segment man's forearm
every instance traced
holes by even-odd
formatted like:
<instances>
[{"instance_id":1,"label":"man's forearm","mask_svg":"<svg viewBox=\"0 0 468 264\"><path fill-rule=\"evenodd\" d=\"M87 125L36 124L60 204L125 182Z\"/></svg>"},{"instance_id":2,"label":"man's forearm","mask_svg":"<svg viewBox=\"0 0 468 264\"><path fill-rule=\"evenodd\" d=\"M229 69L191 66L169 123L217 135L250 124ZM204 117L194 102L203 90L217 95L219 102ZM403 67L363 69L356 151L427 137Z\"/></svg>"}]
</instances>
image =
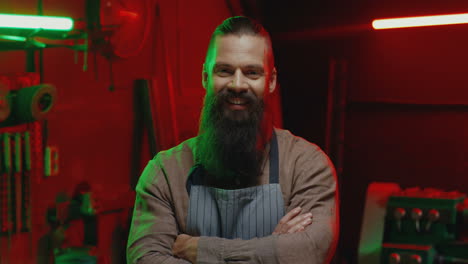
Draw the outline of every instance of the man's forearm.
<instances>
[{"instance_id":1,"label":"man's forearm","mask_svg":"<svg viewBox=\"0 0 468 264\"><path fill-rule=\"evenodd\" d=\"M293 234L277 235L273 235L261 238L255 238L250 240L232 239L234 240L214 237L201 237L198 241L198 252L197 263L292 263L299 264L303 263L314 264L322 264L326 262L330 255L333 244L336 237L336 231L331 221L326 220L325 222L315 222L304 231Z\"/></svg>"},{"instance_id":2,"label":"man's forearm","mask_svg":"<svg viewBox=\"0 0 468 264\"><path fill-rule=\"evenodd\" d=\"M137 264L154 264L158 263L173 264L189 264L191 263L183 259L178 258L171 256L163 255L156 253L152 254L149 254L139 259L136 263Z\"/></svg>"},{"instance_id":3,"label":"man's forearm","mask_svg":"<svg viewBox=\"0 0 468 264\"><path fill-rule=\"evenodd\" d=\"M197 263L207 264L212 263L277 263L275 251L277 235L273 235L262 238L256 238L248 240L232 239L234 240L215 237L200 237L198 244L198 252Z\"/></svg>"}]
</instances>

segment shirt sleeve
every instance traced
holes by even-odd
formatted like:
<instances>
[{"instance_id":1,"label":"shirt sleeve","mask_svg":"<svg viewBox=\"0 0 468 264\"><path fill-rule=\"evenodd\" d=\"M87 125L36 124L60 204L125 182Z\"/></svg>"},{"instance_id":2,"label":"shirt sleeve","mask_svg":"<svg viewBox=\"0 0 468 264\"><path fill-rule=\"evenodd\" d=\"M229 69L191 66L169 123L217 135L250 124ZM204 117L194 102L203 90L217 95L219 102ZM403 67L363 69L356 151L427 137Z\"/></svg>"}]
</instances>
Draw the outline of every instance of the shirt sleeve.
<instances>
[{"instance_id":1,"label":"shirt sleeve","mask_svg":"<svg viewBox=\"0 0 468 264\"><path fill-rule=\"evenodd\" d=\"M338 231L338 196L335 169L327 156L320 150L309 153L305 152L296 159L294 169L291 188L291 198L285 211L289 211L298 206L302 207L304 212L311 212L313 216L313 222L304 231L292 234L273 235L262 238L256 238L249 240L242 240L238 239L232 240L213 237L201 237L199 241L197 263L274 263L321 264L330 262L336 247Z\"/></svg>"},{"instance_id":2,"label":"shirt sleeve","mask_svg":"<svg viewBox=\"0 0 468 264\"><path fill-rule=\"evenodd\" d=\"M172 201L166 179L157 157L150 161L144 170L138 182L136 189L136 198L127 247L127 264L153 264L157 263L178 264L186 264L190 262L177 258L172 255L172 246L179 232L174 213Z\"/></svg>"}]
</instances>

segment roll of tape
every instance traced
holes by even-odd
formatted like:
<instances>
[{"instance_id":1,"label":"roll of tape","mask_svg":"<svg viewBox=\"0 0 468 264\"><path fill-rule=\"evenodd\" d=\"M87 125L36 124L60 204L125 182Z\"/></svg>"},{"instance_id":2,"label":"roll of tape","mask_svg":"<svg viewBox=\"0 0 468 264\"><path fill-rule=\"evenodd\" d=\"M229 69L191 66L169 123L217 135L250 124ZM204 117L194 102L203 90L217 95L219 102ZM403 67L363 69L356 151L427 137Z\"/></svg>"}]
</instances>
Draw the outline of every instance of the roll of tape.
<instances>
[{"instance_id":1,"label":"roll of tape","mask_svg":"<svg viewBox=\"0 0 468 264\"><path fill-rule=\"evenodd\" d=\"M10 116L11 112L11 95L10 97L8 86L0 82L0 122L4 121Z\"/></svg>"},{"instance_id":2,"label":"roll of tape","mask_svg":"<svg viewBox=\"0 0 468 264\"><path fill-rule=\"evenodd\" d=\"M47 114L52 108L56 100L57 96L56 88L52 85L48 84L39 85L23 88L17 91L13 106L14 114L16 118L19 122L29 122L44 119Z\"/></svg>"}]
</instances>

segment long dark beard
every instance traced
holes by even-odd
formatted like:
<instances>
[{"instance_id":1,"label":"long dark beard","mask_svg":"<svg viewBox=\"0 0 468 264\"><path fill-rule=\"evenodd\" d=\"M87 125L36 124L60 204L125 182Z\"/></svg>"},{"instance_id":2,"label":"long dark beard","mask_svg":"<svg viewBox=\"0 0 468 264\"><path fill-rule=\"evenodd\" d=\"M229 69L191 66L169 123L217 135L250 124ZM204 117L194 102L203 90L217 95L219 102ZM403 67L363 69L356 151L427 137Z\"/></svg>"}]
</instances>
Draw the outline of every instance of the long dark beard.
<instances>
[{"instance_id":1,"label":"long dark beard","mask_svg":"<svg viewBox=\"0 0 468 264\"><path fill-rule=\"evenodd\" d=\"M210 92L206 96L202 115L199 135L197 139L196 157L196 161L204 167L207 173L206 184L212 186L225 189L232 189L256 185L261 171L261 162L263 159L263 144L259 144L259 140L263 143L261 128L264 110L264 105L263 100L257 98L251 93L236 94L231 91L225 89L215 94ZM248 101L248 109L240 111L226 108L226 102L229 97L241 97Z\"/></svg>"}]
</instances>

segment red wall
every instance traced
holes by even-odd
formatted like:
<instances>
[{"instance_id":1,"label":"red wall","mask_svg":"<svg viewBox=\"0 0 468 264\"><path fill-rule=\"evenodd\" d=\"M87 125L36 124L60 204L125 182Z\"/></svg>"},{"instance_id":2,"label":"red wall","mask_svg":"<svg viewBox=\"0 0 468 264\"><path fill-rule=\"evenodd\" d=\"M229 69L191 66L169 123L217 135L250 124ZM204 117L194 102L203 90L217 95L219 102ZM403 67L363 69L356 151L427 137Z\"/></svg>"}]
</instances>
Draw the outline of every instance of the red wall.
<instances>
[{"instance_id":1,"label":"red wall","mask_svg":"<svg viewBox=\"0 0 468 264\"><path fill-rule=\"evenodd\" d=\"M349 254L355 254L359 239L358 230L350 227L360 227L362 218L358 215L362 213L367 185L373 181L398 183L403 187L431 187L448 191L457 190L468 194L468 164L466 158L468 146L468 69L466 65L468 58L466 48L468 41L466 25L377 31L364 33L354 44L353 53L349 58L350 71L348 106L345 140L345 170L342 180L342 245Z\"/></svg>"},{"instance_id":2,"label":"red wall","mask_svg":"<svg viewBox=\"0 0 468 264\"><path fill-rule=\"evenodd\" d=\"M137 56L113 63L113 76L115 84L115 91L109 91L109 63L101 56L97 54L97 64L93 63L93 53L88 54L88 71L82 72L83 53L78 54L78 63L74 64L74 52L68 49L56 48L44 50L44 82L56 85L58 92L58 101L48 119L48 144L58 146L60 154L60 175L44 179L33 187L33 228L32 237L12 238L17 240L11 248L7 248L7 237L1 238L1 263L22 264L40 262L44 260L38 256L44 236L49 230L45 217L47 207L53 206L58 192L64 192L71 195L76 185L82 181L89 181L93 186L95 191L110 198L115 190L130 189L131 171L131 154L134 129L133 96L133 83L135 79L146 78L152 80L155 100L157 134L160 149L169 147L196 134L198 127L198 118L204 93L201 84L201 70L208 41L214 27L230 15L223 1L208 0L200 1L179 1L159 0L161 18L154 17L152 33L148 39L141 53ZM57 15L78 18L84 17L85 1L43 0L44 15ZM25 71L25 57L22 51L0 52L0 75ZM100 241L102 247L110 249L112 240L110 235L117 224L125 224L125 216L116 214L101 217L102 226ZM36 1L30 0L17 1L8 0L0 2L0 13L14 13L37 14ZM167 69L171 69L175 107L171 108L168 98L169 92ZM178 129L178 134L173 134L172 117L172 109L175 109L175 125ZM144 147L142 159L143 166L150 157ZM119 252L113 252L112 263L120 263L114 255ZM167 58L163 55L167 52Z\"/></svg>"}]
</instances>

